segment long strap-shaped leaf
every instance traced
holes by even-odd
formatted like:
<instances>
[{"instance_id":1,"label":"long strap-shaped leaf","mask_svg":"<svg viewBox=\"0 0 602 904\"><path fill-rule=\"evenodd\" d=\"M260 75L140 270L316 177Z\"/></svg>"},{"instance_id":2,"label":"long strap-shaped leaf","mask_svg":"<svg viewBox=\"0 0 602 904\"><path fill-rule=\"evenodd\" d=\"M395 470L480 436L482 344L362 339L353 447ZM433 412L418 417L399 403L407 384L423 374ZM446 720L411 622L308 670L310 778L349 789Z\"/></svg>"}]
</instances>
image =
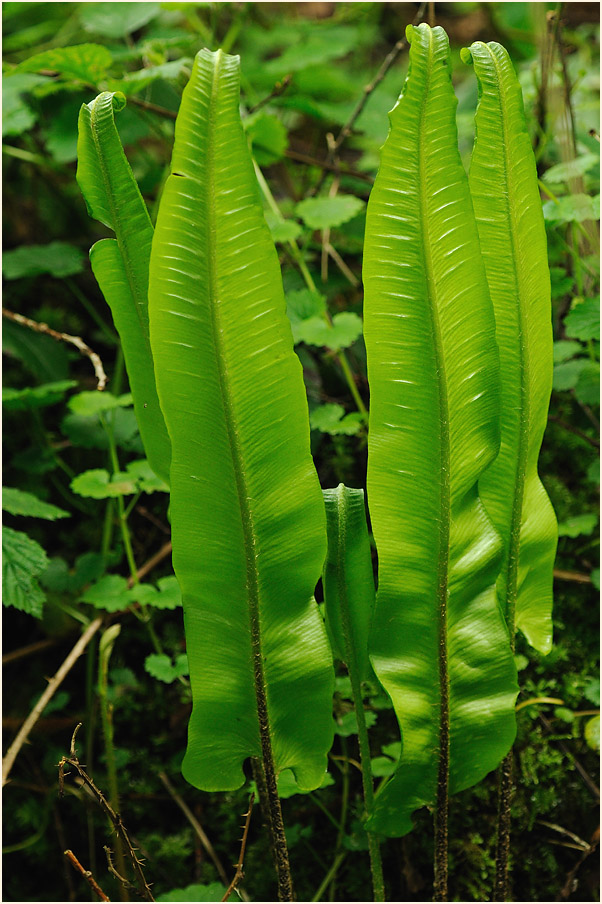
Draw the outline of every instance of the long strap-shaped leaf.
<instances>
[{"instance_id":1,"label":"long strap-shaped leaf","mask_svg":"<svg viewBox=\"0 0 602 904\"><path fill-rule=\"evenodd\" d=\"M152 250L150 276L151 337L159 394L172 443L171 502L174 567L182 589L193 700L184 773L189 782L207 791L239 788L244 780L242 762L250 756L273 759L276 771L291 767L301 788L314 789L322 782L332 735L333 668L324 626L312 596L325 555L325 515L321 491L309 449L308 413L301 367L293 349L277 256L263 215L258 188L239 115L239 58L203 50L197 55L176 123L172 168L162 197Z\"/></svg>"},{"instance_id":2,"label":"long strap-shaped leaf","mask_svg":"<svg viewBox=\"0 0 602 904\"><path fill-rule=\"evenodd\" d=\"M364 257L365 327L371 397L368 467L368 499L379 560L379 583L370 650L375 671L392 698L402 732L402 757L398 772L377 797L374 827L394 836L411 830L410 813L425 803L445 808L447 792L472 786L499 763L514 739L513 703L517 692L515 669L494 589L500 561L500 542L477 496L477 479L497 454L499 385L493 316L466 177L459 157L447 38L442 29L421 25L411 31L410 71L402 97L390 115L391 127L369 203Z\"/></svg>"},{"instance_id":3,"label":"long strap-shaped leaf","mask_svg":"<svg viewBox=\"0 0 602 904\"><path fill-rule=\"evenodd\" d=\"M552 337L550 287L545 230L534 157L524 117L522 93L506 50L498 44L477 42L463 58L472 59L479 84L479 103L476 116L476 138L471 162L469 180L492 300L494 305L501 369L502 405L500 454L479 480L480 494L490 517L503 538L503 564L497 587L512 636L517 626L537 650L548 652L552 642L552 585L557 536L556 520L552 507L537 474L537 460L547 420L547 414L552 384Z\"/></svg>"},{"instance_id":4,"label":"long strap-shaped leaf","mask_svg":"<svg viewBox=\"0 0 602 904\"><path fill-rule=\"evenodd\" d=\"M77 179L90 214L115 232L115 239L102 239L91 248L90 257L92 269L113 315L114 322L121 339L137 419L148 460L155 473L168 483L171 452L170 443L157 395L149 337L148 298L148 274L153 230L147 209L124 153L114 120L114 110L123 109L123 95L105 92L80 109L79 123Z\"/></svg>"}]
</instances>

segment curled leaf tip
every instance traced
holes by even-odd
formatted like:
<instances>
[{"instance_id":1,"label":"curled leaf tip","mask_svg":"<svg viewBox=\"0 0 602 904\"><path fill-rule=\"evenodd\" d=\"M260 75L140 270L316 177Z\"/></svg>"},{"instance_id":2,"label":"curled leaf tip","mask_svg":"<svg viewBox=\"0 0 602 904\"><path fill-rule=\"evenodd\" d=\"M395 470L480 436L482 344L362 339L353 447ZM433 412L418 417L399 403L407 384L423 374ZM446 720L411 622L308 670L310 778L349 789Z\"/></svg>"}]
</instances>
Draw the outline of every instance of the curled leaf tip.
<instances>
[{"instance_id":1,"label":"curled leaf tip","mask_svg":"<svg viewBox=\"0 0 602 904\"><path fill-rule=\"evenodd\" d=\"M412 43L414 32L414 27L411 23L406 26L405 33L406 39L410 45Z\"/></svg>"},{"instance_id":2,"label":"curled leaf tip","mask_svg":"<svg viewBox=\"0 0 602 904\"><path fill-rule=\"evenodd\" d=\"M118 91L113 93L112 98L112 102L114 112L119 112L126 107L127 101L125 94L122 92Z\"/></svg>"},{"instance_id":3,"label":"curled leaf tip","mask_svg":"<svg viewBox=\"0 0 602 904\"><path fill-rule=\"evenodd\" d=\"M473 59L472 55L471 48L467 47L463 47L460 51L460 55L462 60L465 64L472 65L473 63Z\"/></svg>"}]
</instances>

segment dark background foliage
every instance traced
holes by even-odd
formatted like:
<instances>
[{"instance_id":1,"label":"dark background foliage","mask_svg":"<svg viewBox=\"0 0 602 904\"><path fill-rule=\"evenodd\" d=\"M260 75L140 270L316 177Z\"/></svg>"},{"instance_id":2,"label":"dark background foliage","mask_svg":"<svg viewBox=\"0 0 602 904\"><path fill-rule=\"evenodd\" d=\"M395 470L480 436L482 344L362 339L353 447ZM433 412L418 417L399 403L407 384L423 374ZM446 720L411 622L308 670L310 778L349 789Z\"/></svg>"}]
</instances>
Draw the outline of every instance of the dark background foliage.
<instances>
[{"instance_id":1,"label":"dark background foliage","mask_svg":"<svg viewBox=\"0 0 602 904\"><path fill-rule=\"evenodd\" d=\"M72 346L4 319L4 483L61 508L69 517L41 521L26 503L5 495L5 738L7 746L83 628L100 613L121 629L99 682L97 635L41 716L17 760L4 796L4 901L94 899L61 853L71 847L112 898L120 895L101 848L113 843L103 814L71 775L59 801L56 766L80 720L80 757L100 788L107 789L113 752L124 820L144 857L155 895L220 880L214 865L159 775L162 770L204 827L229 875L238 855L241 815L247 808L249 787L219 796L187 787L179 772L190 705L182 623L168 555L163 555L144 579L153 589L128 595L128 537L137 568L153 559L169 540L166 494L126 466L143 457L114 326L87 262L87 250L106 231L87 215L75 178L78 108L103 89L123 91L129 102L116 121L153 220L169 164L175 114L194 54L203 45L241 54L242 111L255 158L264 175L265 213L277 241L297 351L303 363L311 414L313 451L323 486L363 486L367 439L357 413L357 394L368 404L364 346L361 339L361 255L365 207L387 129L387 115L403 85L408 52L402 52L376 87L335 155L330 148L387 55L419 10L413 3L3 3L4 307L83 340L102 357L113 407L99 413L86 393L97 386L91 363ZM428 3L423 14L451 35L461 152L469 165L477 82L459 57L459 48L476 40L498 40L509 49L519 73L538 166L549 241L555 337L555 385L539 468L561 524L555 583L555 649L543 658L518 640L520 683L512 861L514 900L597 900L598 603L599 189L599 6L591 3ZM371 895L366 840L360 823L361 785L349 683L341 666L335 700L337 731L329 767L331 783L317 792L284 798L284 814L298 899L364 900ZM497 781L493 776L451 800L451 893L454 900L486 900L491 892ZM410 836L382 844L389 900L431 900L431 818L422 811ZM398 751L396 721L384 698L366 687L375 775L388 775ZM255 812L246 855L244 888L252 900L273 900L275 890L267 841ZM337 348L326 348L320 317L325 305L334 318ZM97 472L122 473L109 490ZM114 742L108 746L102 711L112 723ZM339 350L343 348L351 373L347 379Z\"/></svg>"}]
</instances>

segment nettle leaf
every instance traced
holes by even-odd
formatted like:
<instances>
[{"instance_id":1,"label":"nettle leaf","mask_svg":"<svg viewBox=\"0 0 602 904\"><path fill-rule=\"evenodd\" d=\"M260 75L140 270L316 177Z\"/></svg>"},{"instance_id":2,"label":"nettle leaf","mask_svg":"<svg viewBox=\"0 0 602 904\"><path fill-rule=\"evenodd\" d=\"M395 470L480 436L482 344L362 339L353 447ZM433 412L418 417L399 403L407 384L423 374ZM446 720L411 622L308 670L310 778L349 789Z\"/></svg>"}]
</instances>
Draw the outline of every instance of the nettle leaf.
<instances>
[{"instance_id":1,"label":"nettle leaf","mask_svg":"<svg viewBox=\"0 0 602 904\"><path fill-rule=\"evenodd\" d=\"M79 249L69 243L57 241L44 245L37 245L21 246L16 249L3 252L2 271L5 279L12 280L44 274L48 274L57 278L62 278L80 273L84 270L84 255Z\"/></svg>"},{"instance_id":2,"label":"nettle leaf","mask_svg":"<svg viewBox=\"0 0 602 904\"><path fill-rule=\"evenodd\" d=\"M69 400L68 405L69 409L75 414L81 416L90 417L102 412L117 408L131 406L133 402L132 395L127 393L117 397L109 392L100 392L96 391L85 391L72 396Z\"/></svg>"},{"instance_id":3,"label":"nettle leaf","mask_svg":"<svg viewBox=\"0 0 602 904\"><path fill-rule=\"evenodd\" d=\"M2 402L7 410L20 411L53 405L63 400L66 392L77 385L76 381L67 380L53 382L34 387L29 387L19 390L8 388L2 388Z\"/></svg>"},{"instance_id":4,"label":"nettle leaf","mask_svg":"<svg viewBox=\"0 0 602 904\"><path fill-rule=\"evenodd\" d=\"M88 43L66 47L51 49L38 54L20 63L16 68L15 72L38 72L44 70L57 72L61 77L80 80L90 84L95 84L103 78L112 62L112 56L109 50L103 45Z\"/></svg>"},{"instance_id":5,"label":"nettle leaf","mask_svg":"<svg viewBox=\"0 0 602 904\"><path fill-rule=\"evenodd\" d=\"M583 346L578 342L561 340L554 342L553 350L553 361L555 365L562 363L583 352Z\"/></svg>"},{"instance_id":6,"label":"nettle leaf","mask_svg":"<svg viewBox=\"0 0 602 904\"><path fill-rule=\"evenodd\" d=\"M342 737L349 737L358 733L357 718L355 710L351 710L340 717L335 721L335 733ZM377 713L367 710L364 715L366 727L370 728L377 722Z\"/></svg>"},{"instance_id":7,"label":"nettle leaf","mask_svg":"<svg viewBox=\"0 0 602 904\"><path fill-rule=\"evenodd\" d=\"M109 448L109 439L106 428L101 422L99 415L89 416L69 414L64 417L61 422L61 431L75 446L105 450ZM137 419L134 411L129 408L114 408L107 418L110 422L115 443L124 450L144 455L144 448L140 437Z\"/></svg>"},{"instance_id":8,"label":"nettle leaf","mask_svg":"<svg viewBox=\"0 0 602 904\"><path fill-rule=\"evenodd\" d=\"M570 161L554 165L543 174L543 181L550 184L554 184L567 183L571 180L583 175L600 164L600 159L599 155L591 154L585 154Z\"/></svg>"},{"instance_id":9,"label":"nettle leaf","mask_svg":"<svg viewBox=\"0 0 602 904\"><path fill-rule=\"evenodd\" d=\"M570 360L565 360L554 366L553 377L553 388L558 391L565 391L576 387L582 372L589 362L584 356Z\"/></svg>"},{"instance_id":10,"label":"nettle leaf","mask_svg":"<svg viewBox=\"0 0 602 904\"><path fill-rule=\"evenodd\" d=\"M87 588L81 596L81 600L91 604L97 608L112 612L124 610L133 602L127 579L118 575L104 575L99 581Z\"/></svg>"},{"instance_id":11,"label":"nettle leaf","mask_svg":"<svg viewBox=\"0 0 602 904\"><path fill-rule=\"evenodd\" d=\"M24 533L3 526L2 538L3 605L14 607L40 619L43 613L43 604L46 597L37 580L48 564L47 554L39 544Z\"/></svg>"},{"instance_id":12,"label":"nettle leaf","mask_svg":"<svg viewBox=\"0 0 602 904\"><path fill-rule=\"evenodd\" d=\"M192 60L186 56L178 59L132 72L128 72L122 80L110 79L108 85L113 92L121 92L127 96L133 95L147 87L159 79L170 81L178 80L183 71L192 65Z\"/></svg>"},{"instance_id":13,"label":"nettle leaf","mask_svg":"<svg viewBox=\"0 0 602 904\"><path fill-rule=\"evenodd\" d=\"M70 513L56 506L43 501L34 495L15 488L2 487L2 509L14 515L19 515L45 519L53 521L65 517L70 517Z\"/></svg>"},{"instance_id":14,"label":"nettle leaf","mask_svg":"<svg viewBox=\"0 0 602 904\"><path fill-rule=\"evenodd\" d=\"M586 360L584 367L580 371L575 388L575 394L577 398L582 404L589 405L595 405L599 404L600 396L600 366L599 362L594 362L590 360Z\"/></svg>"},{"instance_id":15,"label":"nettle leaf","mask_svg":"<svg viewBox=\"0 0 602 904\"><path fill-rule=\"evenodd\" d=\"M567 336L584 341L591 339L598 339L600 335L600 300L599 296L595 298L579 299L575 299L568 314L566 316L564 320L565 331Z\"/></svg>"},{"instance_id":16,"label":"nettle leaf","mask_svg":"<svg viewBox=\"0 0 602 904\"><path fill-rule=\"evenodd\" d=\"M338 195L333 198L323 197L305 199L296 205L295 212L310 229L323 229L340 226L353 218L365 209L365 203L362 199L349 195Z\"/></svg>"},{"instance_id":17,"label":"nettle leaf","mask_svg":"<svg viewBox=\"0 0 602 904\"><path fill-rule=\"evenodd\" d=\"M295 323L293 332L296 342L303 342L309 345L329 348L334 351L349 347L357 340L362 333L363 327L361 318L353 312L342 312L334 315L332 319L332 325L327 322L325 318L317 316Z\"/></svg>"},{"instance_id":18,"label":"nettle leaf","mask_svg":"<svg viewBox=\"0 0 602 904\"><path fill-rule=\"evenodd\" d=\"M271 233L272 238L275 242L282 243L293 241L299 237L302 233L302 227L295 220L287 219L285 220L278 217L271 211L265 211L265 218Z\"/></svg>"},{"instance_id":19,"label":"nettle leaf","mask_svg":"<svg viewBox=\"0 0 602 904\"><path fill-rule=\"evenodd\" d=\"M331 435L355 435L360 431L363 421L361 413L355 412L345 415L345 410L341 405L334 403L330 403L325 405L317 407L310 412L310 427Z\"/></svg>"},{"instance_id":20,"label":"nettle leaf","mask_svg":"<svg viewBox=\"0 0 602 904\"><path fill-rule=\"evenodd\" d=\"M288 133L286 127L275 115L260 112L249 116L243 121L244 129L251 142L253 155L260 166L268 166L282 159L288 146Z\"/></svg>"},{"instance_id":21,"label":"nettle leaf","mask_svg":"<svg viewBox=\"0 0 602 904\"><path fill-rule=\"evenodd\" d=\"M594 531L598 522L598 518L597 514L591 514L587 513L570 517L559 523L558 528L559 536L565 536L573 538L583 535L587 536L591 535Z\"/></svg>"},{"instance_id":22,"label":"nettle leaf","mask_svg":"<svg viewBox=\"0 0 602 904\"><path fill-rule=\"evenodd\" d=\"M156 897L157 902L221 902L227 889L221 883L211 883L209 884L192 884L184 888L178 888L163 894Z\"/></svg>"},{"instance_id":23,"label":"nettle leaf","mask_svg":"<svg viewBox=\"0 0 602 904\"><path fill-rule=\"evenodd\" d=\"M113 2L99 2L97 3L87 3L81 10L82 24L85 30L96 35L100 35L111 38L122 38L141 28L158 16L161 7L159 3L147 2L121 2L117 5Z\"/></svg>"},{"instance_id":24,"label":"nettle leaf","mask_svg":"<svg viewBox=\"0 0 602 904\"><path fill-rule=\"evenodd\" d=\"M556 201L548 201L543 204L543 214L546 221L557 222L581 222L587 220L600 220L600 202L599 195L594 197L584 194L576 194L562 197Z\"/></svg>"},{"instance_id":25,"label":"nettle leaf","mask_svg":"<svg viewBox=\"0 0 602 904\"><path fill-rule=\"evenodd\" d=\"M76 476L70 484L72 490L82 496L98 499L111 498L120 496L131 495L137 492L144 492L150 494L157 491L169 492L169 488L152 470L146 460L127 463L126 472L118 472L111 475L104 469L94 469L86 471Z\"/></svg>"},{"instance_id":26,"label":"nettle leaf","mask_svg":"<svg viewBox=\"0 0 602 904\"><path fill-rule=\"evenodd\" d=\"M36 123L38 116L36 112L25 99L24 95L30 93L32 89L48 80L46 76L41 76L30 73L5 73L3 77L2 90L2 136L17 136L30 129Z\"/></svg>"},{"instance_id":27,"label":"nettle leaf","mask_svg":"<svg viewBox=\"0 0 602 904\"><path fill-rule=\"evenodd\" d=\"M600 716L598 715L587 721L584 731L584 735L587 745L592 749L599 752L600 750Z\"/></svg>"},{"instance_id":28,"label":"nettle leaf","mask_svg":"<svg viewBox=\"0 0 602 904\"><path fill-rule=\"evenodd\" d=\"M151 654L146 657L144 665L146 672L156 679L168 684L173 682L179 677L184 676L189 674L188 659L186 653L177 655L174 662L167 654Z\"/></svg>"},{"instance_id":29,"label":"nettle leaf","mask_svg":"<svg viewBox=\"0 0 602 904\"><path fill-rule=\"evenodd\" d=\"M40 582L47 590L62 593L66 592L76 593L88 584L99 580L104 573L106 565L104 557L98 553L85 553L76 559L74 569L70 570L64 559L57 557L50 559L48 566L40 577Z\"/></svg>"},{"instance_id":30,"label":"nettle leaf","mask_svg":"<svg viewBox=\"0 0 602 904\"><path fill-rule=\"evenodd\" d=\"M157 583L158 592L150 604L154 607L160 609L168 609L172 610L182 606L182 594L177 579L174 574L160 579Z\"/></svg>"}]
</instances>

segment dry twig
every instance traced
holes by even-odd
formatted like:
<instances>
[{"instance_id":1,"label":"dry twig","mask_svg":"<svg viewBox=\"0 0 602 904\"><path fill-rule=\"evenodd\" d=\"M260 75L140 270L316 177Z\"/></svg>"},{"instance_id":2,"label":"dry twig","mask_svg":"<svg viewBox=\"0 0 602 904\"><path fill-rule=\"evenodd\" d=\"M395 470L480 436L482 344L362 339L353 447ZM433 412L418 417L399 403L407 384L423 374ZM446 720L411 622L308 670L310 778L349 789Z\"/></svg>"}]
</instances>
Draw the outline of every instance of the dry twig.
<instances>
[{"instance_id":1,"label":"dry twig","mask_svg":"<svg viewBox=\"0 0 602 904\"><path fill-rule=\"evenodd\" d=\"M150 889L147 883L142 868L142 863L137 857L126 829L119 814L115 812L104 795L96 786L79 761L75 748L75 741L76 735L82 723L78 723L72 736L70 754L62 757L58 764L59 772L59 793L63 788L65 766L71 766L78 774L83 782L93 795L112 824L117 835L121 841L131 861L135 877L141 896L148 901L155 901ZM125 884L129 884L122 876L117 877Z\"/></svg>"},{"instance_id":2,"label":"dry twig","mask_svg":"<svg viewBox=\"0 0 602 904\"><path fill-rule=\"evenodd\" d=\"M282 95L288 88L292 80L292 75L286 74L281 81L276 82L270 94L261 100L259 102L249 109L248 114L253 114L268 104L274 99Z\"/></svg>"},{"instance_id":3,"label":"dry twig","mask_svg":"<svg viewBox=\"0 0 602 904\"><path fill-rule=\"evenodd\" d=\"M241 846L235 874L225 894L221 900L227 902L231 894L237 887L239 883L244 877L243 865L253 805L255 796L253 791L250 796L248 811L244 814L245 822L243 826L243 835L241 841Z\"/></svg>"},{"instance_id":4,"label":"dry twig","mask_svg":"<svg viewBox=\"0 0 602 904\"><path fill-rule=\"evenodd\" d=\"M72 851L68 849L64 851L64 855L74 868L78 872L82 875L102 902L108 902L111 900L102 890L94 878L90 870L85 870L84 868Z\"/></svg>"},{"instance_id":5,"label":"dry twig","mask_svg":"<svg viewBox=\"0 0 602 904\"><path fill-rule=\"evenodd\" d=\"M101 359L80 337L70 335L50 328L47 324L34 321L17 313L10 311L3 307L2 312L3 316L11 320L36 332L48 335L58 341L66 342L75 346L80 353L88 357L92 363L97 381L97 388L100 392L105 389L107 382L107 377L105 373Z\"/></svg>"}]
</instances>

